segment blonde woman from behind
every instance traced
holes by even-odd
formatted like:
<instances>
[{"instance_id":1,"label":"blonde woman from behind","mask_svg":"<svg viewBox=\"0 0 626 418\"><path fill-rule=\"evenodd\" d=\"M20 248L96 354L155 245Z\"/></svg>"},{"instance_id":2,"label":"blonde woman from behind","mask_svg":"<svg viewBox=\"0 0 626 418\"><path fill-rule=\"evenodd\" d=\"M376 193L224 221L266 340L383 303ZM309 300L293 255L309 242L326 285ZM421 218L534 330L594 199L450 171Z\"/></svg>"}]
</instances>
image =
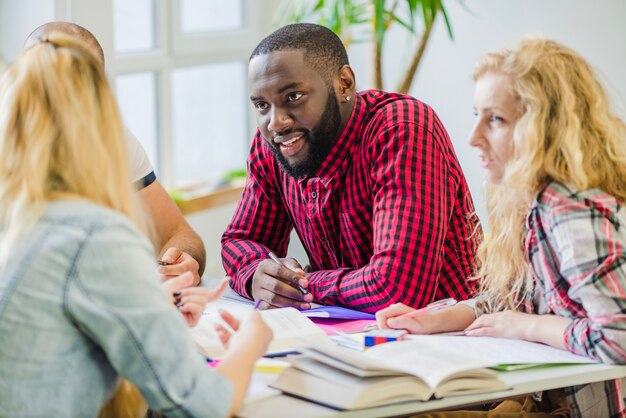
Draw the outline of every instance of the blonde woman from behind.
<instances>
[{"instance_id":1,"label":"blonde woman from behind","mask_svg":"<svg viewBox=\"0 0 626 418\"><path fill-rule=\"evenodd\" d=\"M0 87L0 335L0 416L51 416L80 417L95 416L116 389L120 376L136 385L152 410L171 416L228 416L237 411L245 394L255 360L264 353L272 333L256 312L234 326L239 331L229 338L229 352L217 370L208 369L202 356L196 352L183 320L160 285L154 266L154 251L144 234L143 216L136 206L128 175L128 159L120 116L100 64L80 41L54 33L24 52L3 75Z\"/></svg>"},{"instance_id":2,"label":"blonde woman from behind","mask_svg":"<svg viewBox=\"0 0 626 418\"><path fill-rule=\"evenodd\" d=\"M406 328L415 333L465 330L465 335L502 337L540 342L608 363L626 364L626 230L626 125L611 111L606 93L588 63L577 53L558 42L528 37L515 49L488 54L476 67L474 105L478 118L470 137L470 144L478 149L488 183L488 212L492 238L479 249L481 267L478 274L482 289L481 296L469 303L412 319L397 317L411 309L397 304L376 314L380 327ZM488 416L529 416L626 417L620 381L615 380L545 392L540 401L530 398L504 402Z\"/></svg>"}]
</instances>

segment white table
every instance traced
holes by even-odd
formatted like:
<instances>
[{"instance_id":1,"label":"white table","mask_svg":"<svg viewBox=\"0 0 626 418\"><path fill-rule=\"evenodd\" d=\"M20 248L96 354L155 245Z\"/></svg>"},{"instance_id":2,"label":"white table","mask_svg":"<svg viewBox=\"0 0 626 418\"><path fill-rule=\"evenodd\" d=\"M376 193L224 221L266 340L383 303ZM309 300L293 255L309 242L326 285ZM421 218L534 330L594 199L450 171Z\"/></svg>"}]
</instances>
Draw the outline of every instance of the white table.
<instances>
[{"instance_id":1,"label":"white table","mask_svg":"<svg viewBox=\"0 0 626 418\"><path fill-rule=\"evenodd\" d=\"M423 402L411 402L380 407L349 411L340 411L285 395L280 395L245 404L237 416L243 418L262 418L266 417L279 418L291 418L295 416L299 418L328 418L333 417L350 418L387 417L409 415L421 412L462 407L540 391L606 380L626 377L626 366L613 366L601 364L588 364L559 367L543 368L505 372L499 372L501 379L512 388L508 390L461 396L457 396Z\"/></svg>"},{"instance_id":2,"label":"white table","mask_svg":"<svg viewBox=\"0 0 626 418\"><path fill-rule=\"evenodd\" d=\"M511 388L507 390L478 394L450 397L422 402L410 402L380 407L348 411L341 411L282 394L247 402L237 416L241 418L291 418L295 416L299 418L329 418L333 417L350 418L370 418L409 415L421 412L446 409L459 409L464 406L474 405L525 394L576 385L626 377L626 366L613 366L602 364L587 364L558 367L538 368L534 369L504 372L499 372L500 378ZM240 313L254 308L251 302L246 303L229 289L224 297L210 305L208 310L213 311L221 308ZM253 380L250 394L264 396L264 386L272 380L272 376L256 375Z\"/></svg>"}]
</instances>

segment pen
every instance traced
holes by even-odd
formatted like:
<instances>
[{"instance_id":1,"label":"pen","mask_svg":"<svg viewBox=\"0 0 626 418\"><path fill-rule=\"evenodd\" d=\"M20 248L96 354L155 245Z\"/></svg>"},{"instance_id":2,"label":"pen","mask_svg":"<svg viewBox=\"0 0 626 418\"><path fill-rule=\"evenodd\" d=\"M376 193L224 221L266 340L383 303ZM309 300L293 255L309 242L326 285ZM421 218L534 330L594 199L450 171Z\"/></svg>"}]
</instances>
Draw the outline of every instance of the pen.
<instances>
[{"instance_id":1,"label":"pen","mask_svg":"<svg viewBox=\"0 0 626 418\"><path fill-rule=\"evenodd\" d=\"M447 307L453 306L458 302L452 298L446 298L448 299L443 299L432 303L423 308L412 311L402 315L399 315L402 317L413 318L420 315L431 312L437 311Z\"/></svg>"},{"instance_id":2,"label":"pen","mask_svg":"<svg viewBox=\"0 0 626 418\"><path fill-rule=\"evenodd\" d=\"M278 264L292 271L294 271L294 270L287 266L278 258L274 252L269 252L268 255L270 258ZM309 292L308 291L299 285L297 285L298 289L305 295Z\"/></svg>"}]
</instances>

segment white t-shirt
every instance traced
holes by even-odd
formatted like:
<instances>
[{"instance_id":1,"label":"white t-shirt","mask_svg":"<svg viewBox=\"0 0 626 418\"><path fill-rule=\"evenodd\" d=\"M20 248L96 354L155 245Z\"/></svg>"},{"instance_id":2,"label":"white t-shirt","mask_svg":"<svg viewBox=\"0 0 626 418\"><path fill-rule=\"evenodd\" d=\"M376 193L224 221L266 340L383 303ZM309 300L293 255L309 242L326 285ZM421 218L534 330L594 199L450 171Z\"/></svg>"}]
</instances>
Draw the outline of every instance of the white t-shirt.
<instances>
[{"instance_id":1,"label":"white t-shirt","mask_svg":"<svg viewBox=\"0 0 626 418\"><path fill-rule=\"evenodd\" d=\"M131 164L131 176L133 183L141 182L145 177L151 174L154 170L148 157L144 149L138 140L130 130L125 129L129 149L129 153Z\"/></svg>"}]
</instances>

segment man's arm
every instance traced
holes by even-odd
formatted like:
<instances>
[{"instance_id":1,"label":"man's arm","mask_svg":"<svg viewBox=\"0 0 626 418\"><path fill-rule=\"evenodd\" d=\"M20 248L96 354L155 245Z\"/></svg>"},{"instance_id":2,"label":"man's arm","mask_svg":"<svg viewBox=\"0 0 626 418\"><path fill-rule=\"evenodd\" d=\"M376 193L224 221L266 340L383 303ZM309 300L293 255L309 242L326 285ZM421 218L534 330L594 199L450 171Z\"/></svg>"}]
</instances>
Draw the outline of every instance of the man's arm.
<instances>
[{"instance_id":1,"label":"man's arm","mask_svg":"<svg viewBox=\"0 0 626 418\"><path fill-rule=\"evenodd\" d=\"M189 225L174 202L160 183L156 180L138 192L143 204L153 220L154 233L152 238L155 248L159 249L159 259L174 264L170 266L162 266L158 268L163 278L177 276L187 271L191 271L194 275L194 285L200 284L201 276L204 271L206 256L204 245L200 238Z\"/></svg>"},{"instance_id":2,"label":"man's arm","mask_svg":"<svg viewBox=\"0 0 626 418\"><path fill-rule=\"evenodd\" d=\"M222 260L226 274L232 277L231 285L236 292L248 298L252 298L251 287L252 277L260 263L267 258L270 251L285 255L288 246L292 225L276 184L275 173L272 168L273 157L264 153L262 144L263 140L258 132L253 142L248 160L248 171L246 185L233 217L222 237Z\"/></svg>"}]
</instances>

